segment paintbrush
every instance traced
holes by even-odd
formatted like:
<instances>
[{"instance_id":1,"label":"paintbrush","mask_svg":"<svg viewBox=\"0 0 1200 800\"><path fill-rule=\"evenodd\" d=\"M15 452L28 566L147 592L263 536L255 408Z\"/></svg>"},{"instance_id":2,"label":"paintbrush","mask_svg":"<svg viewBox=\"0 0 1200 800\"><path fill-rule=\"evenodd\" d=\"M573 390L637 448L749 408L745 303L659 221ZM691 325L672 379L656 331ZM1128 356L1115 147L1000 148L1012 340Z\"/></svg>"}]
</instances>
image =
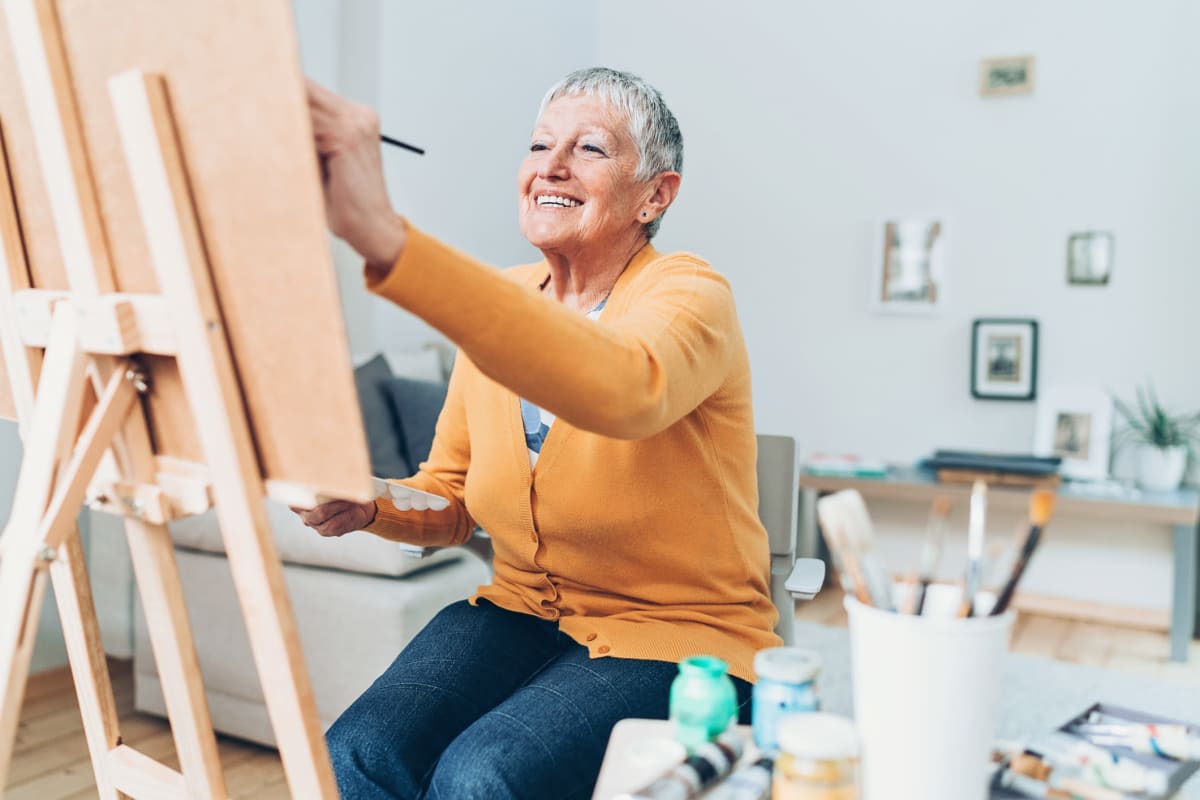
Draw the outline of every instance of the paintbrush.
<instances>
[{"instance_id":1,"label":"paintbrush","mask_svg":"<svg viewBox=\"0 0 1200 800\"><path fill-rule=\"evenodd\" d=\"M974 599L980 587L980 578L984 546L987 497L987 487L985 482L978 480L973 485L970 499L968 532L967 563L964 584L964 591L959 613L960 618L972 616L974 612Z\"/></svg>"},{"instance_id":2,"label":"paintbrush","mask_svg":"<svg viewBox=\"0 0 1200 800\"><path fill-rule=\"evenodd\" d=\"M426 150L382 134L380 136L381 141L391 145L405 149L420 155L424 155Z\"/></svg>"},{"instance_id":3,"label":"paintbrush","mask_svg":"<svg viewBox=\"0 0 1200 800\"><path fill-rule=\"evenodd\" d=\"M1046 490L1038 490L1033 493L1030 500L1029 521L1029 532L1021 548L1008 579L1005 583L990 614L997 615L1003 613L1009 605L1030 558L1039 543L1041 533L1053 512L1056 499L1054 493Z\"/></svg>"},{"instance_id":4,"label":"paintbrush","mask_svg":"<svg viewBox=\"0 0 1200 800\"><path fill-rule=\"evenodd\" d=\"M946 496L938 496L934 501L925 538L923 543L917 584L905 612L917 615L922 613L926 591L937 569L946 534L946 522L951 509L951 503Z\"/></svg>"},{"instance_id":5,"label":"paintbrush","mask_svg":"<svg viewBox=\"0 0 1200 800\"><path fill-rule=\"evenodd\" d=\"M890 611L895 609L892 603L889 579L872 552L873 544L873 527L862 496L855 490L851 489L822 497L817 504L817 510L823 531L834 533L832 543L838 547L838 555L856 584L856 594L862 602L861 592L865 591L871 605Z\"/></svg>"},{"instance_id":6,"label":"paintbrush","mask_svg":"<svg viewBox=\"0 0 1200 800\"><path fill-rule=\"evenodd\" d=\"M822 523L828 540L836 555L836 562L841 565L842 573L840 580L844 590L849 585L850 589L860 603L870 606L875 605L859 564L857 554L848 548L843 526L839 523L828 525Z\"/></svg>"}]
</instances>

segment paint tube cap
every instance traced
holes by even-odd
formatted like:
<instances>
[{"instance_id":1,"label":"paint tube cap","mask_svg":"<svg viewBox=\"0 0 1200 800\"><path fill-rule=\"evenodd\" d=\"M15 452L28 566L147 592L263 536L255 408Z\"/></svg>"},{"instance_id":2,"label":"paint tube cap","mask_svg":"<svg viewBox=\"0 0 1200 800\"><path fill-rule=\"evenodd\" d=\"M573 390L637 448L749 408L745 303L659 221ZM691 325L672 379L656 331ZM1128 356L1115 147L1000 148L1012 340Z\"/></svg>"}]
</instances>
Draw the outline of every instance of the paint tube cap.
<instances>
[{"instance_id":1,"label":"paint tube cap","mask_svg":"<svg viewBox=\"0 0 1200 800\"><path fill-rule=\"evenodd\" d=\"M778 738L781 751L792 755L817 760L831 760L857 758L859 754L859 741L853 722L845 717L825 712L807 712L785 716L779 723Z\"/></svg>"}]
</instances>

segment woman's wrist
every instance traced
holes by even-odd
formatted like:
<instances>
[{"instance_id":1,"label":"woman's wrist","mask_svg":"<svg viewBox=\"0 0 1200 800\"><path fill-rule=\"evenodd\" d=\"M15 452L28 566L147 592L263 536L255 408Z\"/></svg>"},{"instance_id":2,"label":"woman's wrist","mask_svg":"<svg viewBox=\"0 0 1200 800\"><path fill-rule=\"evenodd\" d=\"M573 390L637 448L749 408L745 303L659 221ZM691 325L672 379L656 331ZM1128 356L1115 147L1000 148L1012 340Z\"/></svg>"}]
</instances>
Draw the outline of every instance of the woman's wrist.
<instances>
[{"instance_id":1,"label":"woman's wrist","mask_svg":"<svg viewBox=\"0 0 1200 800\"><path fill-rule=\"evenodd\" d=\"M366 262L366 273L373 283L386 277L403 252L407 241L407 228L402 217L393 214L387 224L382 224L373 232L369 242L365 242L360 252Z\"/></svg>"}]
</instances>

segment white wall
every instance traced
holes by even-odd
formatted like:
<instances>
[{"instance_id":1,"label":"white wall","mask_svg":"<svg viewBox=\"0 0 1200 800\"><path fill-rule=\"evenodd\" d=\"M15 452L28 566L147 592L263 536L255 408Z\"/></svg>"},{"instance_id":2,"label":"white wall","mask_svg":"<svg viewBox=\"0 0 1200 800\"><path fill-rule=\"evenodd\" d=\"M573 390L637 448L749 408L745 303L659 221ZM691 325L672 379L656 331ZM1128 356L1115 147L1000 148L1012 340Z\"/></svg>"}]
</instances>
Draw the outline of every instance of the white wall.
<instances>
[{"instance_id":1,"label":"white wall","mask_svg":"<svg viewBox=\"0 0 1200 800\"><path fill-rule=\"evenodd\" d=\"M423 158L388 147L384 157L394 204L416 225L495 265L505 266L541 258L521 237L517 226L516 171L525 151L539 102L548 86L568 71L595 63L596 5L594 1L567 3L537 0L517 4L448 0L436 3L392 2L384 4L377 34L381 37L379 105L384 132L427 149ZM417 319L383 301L377 301L375 312L377 344L384 347L416 345L437 335Z\"/></svg>"},{"instance_id":2,"label":"white wall","mask_svg":"<svg viewBox=\"0 0 1200 800\"><path fill-rule=\"evenodd\" d=\"M297 36L303 70L308 77L353 99L373 106L377 105L378 67L378 30L379 0L356 0L347 4L337 0L293 0ZM363 293L360 261L350 248L340 241L330 237L348 339L353 353L365 353L374 349L374 303Z\"/></svg>"},{"instance_id":3,"label":"white wall","mask_svg":"<svg viewBox=\"0 0 1200 800\"><path fill-rule=\"evenodd\" d=\"M1171 406L1200 408L1200 377L1188 366L1200 323L1189 307L1200 292L1200 231L1191 224L1200 203L1200 163L1190 149L1200 131L1200 114L1185 81L1200 65L1187 40L1200 12L1186 1L1011 3L911 0L902 4L857 0L836 4L756 2L737 9L709 0L681 5L667 0L510 6L459 0L433 5L394 3L378 8L377 37L353 41L379 58L378 103L386 132L429 148L423 159L393 150L385 156L394 202L416 223L494 264L515 263L535 256L516 231L513 179L536 103L546 85L571 68L597 62L641 73L661 88L681 121L687 144L683 191L659 235L660 247L694 250L714 262L734 283L754 366L758 428L797 435L803 450L851 451L910 461L938 446L1027 451L1032 444L1035 404L973 400L969 394L970 322L984 316L1033 316L1041 325L1040 384L1097 384L1125 394L1149 376ZM1107 600L1124 564L1139 578L1128 601L1163 608L1169 600L1169 542L1160 530L1062 522L1032 577L1076 596ZM937 318L876 316L867 310L868 279L878 218L936 213L948 224L949 308ZM1107 288L1067 287L1064 258L1070 232L1104 228L1116 233L1116 269ZM979 59L1030 52L1038 58L1038 82L1033 96L984 100L976 92ZM434 334L407 313L370 299L376 346L415 346ZM882 526L912 532L904 509L880 508ZM1095 579L1074 579L1083 558Z\"/></svg>"},{"instance_id":4,"label":"white wall","mask_svg":"<svg viewBox=\"0 0 1200 800\"><path fill-rule=\"evenodd\" d=\"M642 74L660 87L679 118L687 146L682 194L659 234L664 247L697 250L724 271L734 284L754 368L758 428L797 435L803 451L855 452L908 461L940 446L1018 451L1032 447L1035 404L973 400L969 392L971 320L988 316L1034 317L1041 325L1039 384L1094 384L1126 394L1150 376L1169 405L1200 409L1200 374L1193 367L1200 317L1191 311L1200 293L1199 160L1200 112L1190 80L1200 69L1190 38L1199 12L1185 0L1155 0L1147 3L925 0L825 3L756 2L739 7L703 0L681 14L676 3L617 0L600 5L597 61ZM1169 549L1161 530L1059 522L1028 583L1035 588L1160 608L1169 601ZM937 214L948 224L949 308L940 318L909 318L871 314L866 303L876 221L884 217ZM1093 228L1116 232L1116 268L1107 288L1067 287L1064 260L1068 233ZM1037 90L1029 97L982 99L976 91L980 58L1025 53L1037 55ZM912 531L923 515L880 505L883 527ZM1133 591L1121 598L1113 591L1124 566L1134 578Z\"/></svg>"},{"instance_id":5,"label":"white wall","mask_svg":"<svg viewBox=\"0 0 1200 800\"><path fill-rule=\"evenodd\" d=\"M796 433L807 449L855 450L904 460L940 444L1015 450L1030 447L1034 404L974 401L968 391L970 322L974 317L1007 315L1037 317L1042 326L1041 383L1097 383L1124 392L1151 375L1167 400L1200 408L1200 377L1187 364L1200 322L1189 309L1200 292L1200 270L1195 269L1200 233L1188 220L1200 206L1200 184L1180 173L1180 164L1196 165L1191 146L1200 130L1200 115L1183 66L1186 2L1018 2L1002 4L937 0L884 3L859 0L835 4L761 2L746 5L734 16L719 2L691 3L685 16L673 4L618 1L601 4L599 60L645 74L660 86L681 119L689 155L680 202L663 227L663 243L699 251L725 271L735 284L754 359L760 427ZM934 319L871 315L865 308L875 220L887 216L938 213L948 222L950 310ZM1117 263L1113 283L1102 289L1066 286L1064 256L1069 232L1094 228L1115 230ZM1038 86L1032 97L982 100L975 87L982 57L1027 52L1038 55Z\"/></svg>"}]
</instances>

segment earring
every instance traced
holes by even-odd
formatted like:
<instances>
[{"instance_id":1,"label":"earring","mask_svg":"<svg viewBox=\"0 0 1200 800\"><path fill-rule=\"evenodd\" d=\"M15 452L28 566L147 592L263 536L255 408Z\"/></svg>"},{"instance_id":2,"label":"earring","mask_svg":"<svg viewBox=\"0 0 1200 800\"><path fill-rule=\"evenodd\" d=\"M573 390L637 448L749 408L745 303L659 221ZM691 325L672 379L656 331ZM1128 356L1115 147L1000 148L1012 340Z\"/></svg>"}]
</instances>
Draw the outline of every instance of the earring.
<instances>
[{"instance_id":1,"label":"earring","mask_svg":"<svg viewBox=\"0 0 1200 800\"><path fill-rule=\"evenodd\" d=\"M648 212L644 211L640 214L642 218L646 218L648 216Z\"/></svg>"}]
</instances>

